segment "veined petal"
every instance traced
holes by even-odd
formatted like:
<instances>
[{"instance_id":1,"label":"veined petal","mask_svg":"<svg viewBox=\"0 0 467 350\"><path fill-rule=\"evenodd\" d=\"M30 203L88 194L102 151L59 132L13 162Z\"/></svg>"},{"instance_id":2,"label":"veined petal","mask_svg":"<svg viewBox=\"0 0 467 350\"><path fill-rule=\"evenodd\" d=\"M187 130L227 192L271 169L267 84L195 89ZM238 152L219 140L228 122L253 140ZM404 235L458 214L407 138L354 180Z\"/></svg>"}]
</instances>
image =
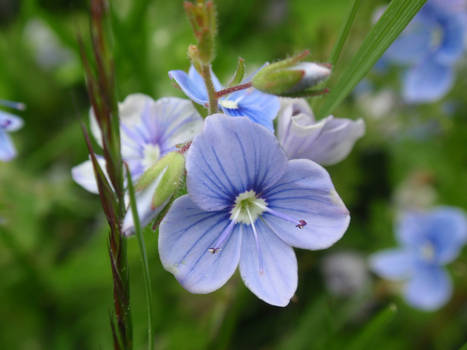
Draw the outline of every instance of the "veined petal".
<instances>
[{"instance_id":1,"label":"veined petal","mask_svg":"<svg viewBox=\"0 0 467 350\"><path fill-rule=\"evenodd\" d=\"M153 182L153 183L143 190L135 194L135 198L137 207L137 210L141 226L143 228L151 222L160 212L163 209L170 199L169 197L164 204L158 207L154 208L152 204L154 195L156 190L160 183L162 178L167 170L166 167L160 174ZM125 215L124 220L122 226L122 232L127 236L132 235L135 231L134 225L133 214L130 206L129 206Z\"/></svg>"},{"instance_id":2,"label":"veined petal","mask_svg":"<svg viewBox=\"0 0 467 350\"><path fill-rule=\"evenodd\" d=\"M168 213L163 220L159 229L159 255L164 268L174 275L184 288L193 293L209 293L219 288L226 283L236 269L240 258L241 241L242 237L237 225L226 239L221 249L215 255L209 251L230 223L229 213L225 211L215 212L206 212L200 208L186 195L175 200Z\"/></svg>"},{"instance_id":3,"label":"veined petal","mask_svg":"<svg viewBox=\"0 0 467 350\"><path fill-rule=\"evenodd\" d=\"M14 146L11 140L9 135L3 130L0 129L0 161L9 161L16 157L16 151Z\"/></svg>"},{"instance_id":4,"label":"veined petal","mask_svg":"<svg viewBox=\"0 0 467 350\"><path fill-rule=\"evenodd\" d=\"M276 183L282 176L287 166L287 159L273 134L266 129L244 117L233 118L220 114L210 116L206 119L203 132L195 138L188 152L186 162L188 191L192 199L202 208L209 211L222 209L232 205L237 195L246 191L254 189L258 193L265 190Z\"/></svg>"},{"instance_id":5,"label":"veined petal","mask_svg":"<svg viewBox=\"0 0 467 350\"><path fill-rule=\"evenodd\" d=\"M242 225L243 234L241 255L240 262L240 270L241 276L246 286L256 295L261 299L270 304L277 306L286 306L296 291L298 278L297 271L297 263L295 254L292 248L269 229L261 220L256 220L257 237L258 241L256 242L252 226Z\"/></svg>"},{"instance_id":6,"label":"veined petal","mask_svg":"<svg viewBox=\"0 0 467 350\"><path fill-rule=\"evenodd\" d=\"M22 127L24 123L22 119L22 118L19 117L10 113L2 111L0 111L0 130L3 130L7 132L13 132L18 130Z\"/></svg>"},{"instance_id":7,"label":"veined petal","mask_svg":"<svg viewBox=\"0 0 467 350\"><path fill-rule=\"evenodd\" d=\"M410 103L418 103L434 101L443 97L452 87L454 80L453 68L449 66L440 64L433 59L426 59L417 66L408 70L404 79L403 86L403 96L406 101Z\"/></svg>"},{"instance_id":8,"label":"veined petal","mask_svg":"<svg viewBox=\"0 0 467 350\"><path fill-rule=\"evenodd\" d=\"M405 292L405 297L408 303L417 308L429 311L438 309L448 301L452 293L452 283L450 278L446 271L442 268L437 266L426 266L426 267L418 269L411 280L407 284Z\"/></svg>"},{"instance_id":9,"label":"veined petal","mask_svg":"<svg viewBox=\"0 0 467 350\"><path fill-rule=\"evenodd\" d=\"M410 251L398 249L389 249L371 255L369 263L372 270L381 277L391 280L401 281L409 278L413 275L415 266L414 262L414 258Z\"/></svg>"},{"instance_id":10,"label":"veined petal","mask_svg":"<svg viewBox=\"0 0 467 350\"><path fill-rule=\"evenodd\" d=\"M310 160L301 159L289 161L288 167L282 178L272 187L264 192L263 196L269 208L275 212L291 219L286 220L272 212L267 211L262 215L265 221L271 229L286 243L295 247L314 250L328 248L342 237L348 227L350 220L349 212L336 192L329 176L325 169ZM300 230L296 225L301 219L308 223Z\"/></svg>"},{"instance_id":11,"label":"veined petal","mask_svg":"<svg viewBox=\"0 0 467 350\"><path fill-rule=\"evenodd\" d=\"M98 188L91 160L88 160L72 168L72 177L75 182L91 193L98 194ZM101 167L107 178L106 163L103 157L97 157L98 162Z\"/></svg>"}]
</instances>

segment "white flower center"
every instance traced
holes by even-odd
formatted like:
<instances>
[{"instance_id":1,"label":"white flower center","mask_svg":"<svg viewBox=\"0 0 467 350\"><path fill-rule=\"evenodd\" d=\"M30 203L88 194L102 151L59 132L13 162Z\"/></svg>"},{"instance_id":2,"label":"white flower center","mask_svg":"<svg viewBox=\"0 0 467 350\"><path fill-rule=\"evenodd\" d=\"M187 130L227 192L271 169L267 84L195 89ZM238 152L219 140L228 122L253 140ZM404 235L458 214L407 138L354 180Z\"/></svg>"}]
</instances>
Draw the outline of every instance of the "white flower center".
<instances>
[{"instance_id":1,"label":"white flower center","mask_svg":"<svg viewBox=\"0 0 467 350\"><path fill-rule=\"evenodd\" d=\"M230 218L233 222L238 223L253 224L256 220L267 208L267 204L265 200L257 197L255 191L251 190L240 194L236 197L235 204L231 212Z\"/></svg>"},{"instance_id":2,"label":"white flower center","mask_svg":"<svg viewBox=\"0 0 467 350\"><path fill-rule=\"evenodd\" d=\"M219 103L222 107L229 109L238 109L238 103L237 101L227 100L220 100Z\"/></svg>"},{"instance_id":3,"label":"white flower center","mask_svg":"<svg viewBox=\"0 0 467 350\"><path fill-rule=\"evenodd\" d=\"M429 242L425 242L421 247L420 250L422 258L426 260L427 261L432 261L434 258L435 254L435 250L433 244Z\"/></svg>"},{"instance_id":4,"label":"white flower center","mask_svg":"<svg viewBox=\"0 0 467 350\"><path fill-rule=\"evenodd\" d=\"M144 149L144 157L142 163L145 170L149 169L150 168L154 165L156 164L160 157L160 149L158 145L151 144L147 144Z\"/></svg>"}]
</instances>

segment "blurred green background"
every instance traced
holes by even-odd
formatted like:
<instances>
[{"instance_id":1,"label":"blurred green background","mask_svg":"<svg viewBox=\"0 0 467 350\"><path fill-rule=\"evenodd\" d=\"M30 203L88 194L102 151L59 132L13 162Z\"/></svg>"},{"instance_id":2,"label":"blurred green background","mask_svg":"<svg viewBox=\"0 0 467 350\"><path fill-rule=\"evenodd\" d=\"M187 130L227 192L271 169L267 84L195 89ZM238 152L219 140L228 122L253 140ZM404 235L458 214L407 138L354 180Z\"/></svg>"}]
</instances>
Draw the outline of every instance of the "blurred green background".
<instances>
[{"instance_id":1,"label":"blurred green background","mask_svg":"<svg viewBox=\"0 0 467 350\"><path fill-rule=\"evenodd\" d=\"M162 269L157 252L157 233L145 231L150 256L157 349L417 349L458 350L467 340L467 251L449 267L455 283L455 291L450 303L437 312L421 312L407 306L394 292L394 287L370 275L358 291L347 297L333 295L326 286L323 260L336 252L351 251L365 259L368 254L395 244L393 229L396 212L410 203L455 205L467 210L467 97L466 60L459 65L456 86L446 98L435 104L405 107L398 95L398 72L394 70L383 76L373 73L368 80L373 88L351 96L336 111L336 116L366 119L367 133L346 160L329 169L337 189L352 214L352 222L344 238L330 249L322 252L299 251L299 287L292 303L285 309L270 306L257 299L246 289L237 275L218 292L208 295L191 295L183 289L170 274ZM25 119L25 127L13 136L19 155L12 163L0 163L0 349L111 349L112 343L109 321L112 305L112 284L107 251L107 229L97 196L91 195L72 182L70 168L88 158L79 123L87 120L89 106L76 40L78 33L87 41L89 28L86 0L0 0L0 98L25 102L28 110L18 113ZM223 82L234 72L238 55L245 58L248 70L306 48L311 49L313 60L326 62L350 5L350 0L218 0L219 30L218 53L214 69ZM181 0L112 0L115 60L120 101L129 93L142 92L156 98L181 94L168 79L167 70L188 68L187 45L194 42ZM144 289L137 241L133 238L128 242L135 349L143 349L147 338ZM330 85L355 52L371 25L372 12L386 1L364 0L351 34Z\"/></svg>"}]
</instances>

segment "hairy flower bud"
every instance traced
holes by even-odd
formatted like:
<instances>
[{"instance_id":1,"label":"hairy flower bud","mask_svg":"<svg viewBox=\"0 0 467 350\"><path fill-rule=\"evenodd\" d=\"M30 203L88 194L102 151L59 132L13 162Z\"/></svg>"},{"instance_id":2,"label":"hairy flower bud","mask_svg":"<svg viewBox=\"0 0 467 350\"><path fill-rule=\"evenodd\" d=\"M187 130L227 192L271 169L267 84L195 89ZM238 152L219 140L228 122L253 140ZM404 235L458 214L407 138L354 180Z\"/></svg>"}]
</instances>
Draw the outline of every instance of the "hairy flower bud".
<instances>
[{"instance_id":1,"label":"hairy flower bud","mask_svg":"<svg viewBox=\"0 0 467 350\"><path fill-rule=\"evenodd\" d=\"M330 65L310 62L301 62L308 54L308 50L296 56L266 66L262 69L253 77L252 82L253 87L264 92L276 95L288 97L294 97L305 96L317 92L310 89L329 77L331 73L331 69Z\"/></svg>"}]
</instances>

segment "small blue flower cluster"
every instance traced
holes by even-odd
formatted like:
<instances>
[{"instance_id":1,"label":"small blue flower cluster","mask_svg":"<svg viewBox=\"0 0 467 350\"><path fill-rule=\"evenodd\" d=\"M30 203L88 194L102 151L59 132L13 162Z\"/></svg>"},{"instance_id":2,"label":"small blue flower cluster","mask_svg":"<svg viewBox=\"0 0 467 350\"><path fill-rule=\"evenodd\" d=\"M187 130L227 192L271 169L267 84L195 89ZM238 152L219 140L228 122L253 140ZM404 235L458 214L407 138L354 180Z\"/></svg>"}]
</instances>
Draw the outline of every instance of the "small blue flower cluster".
<instances>
[{"instance_id":1,"label":"small blue flower cluster","mask_svg":"<svg viewBox=\"0 0 467 350\"><path fill-rule=\"evenodd\" d=\"M23 125L23 120L19 117L10 113L4 111L0 111L0 161L6 162L11 160L16 157L17 153L15 148L8 133L18 131ZM20 103L0 100L0 105L2 105L19 110L24 109L24 105Z\"/></svg>"}]
</instances>

